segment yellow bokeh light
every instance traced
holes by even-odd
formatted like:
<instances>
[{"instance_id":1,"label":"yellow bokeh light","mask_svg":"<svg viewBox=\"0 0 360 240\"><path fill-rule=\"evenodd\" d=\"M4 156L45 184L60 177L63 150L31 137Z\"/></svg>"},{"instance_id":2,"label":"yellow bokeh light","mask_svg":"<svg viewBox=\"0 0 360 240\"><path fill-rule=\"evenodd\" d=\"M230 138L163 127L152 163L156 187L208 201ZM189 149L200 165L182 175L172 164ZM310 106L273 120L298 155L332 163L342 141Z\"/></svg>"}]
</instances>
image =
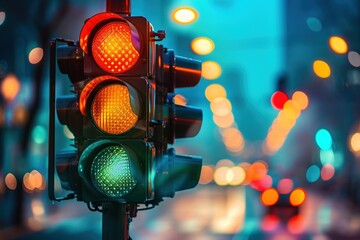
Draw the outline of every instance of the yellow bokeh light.
<instances>
[{"instance_id":1,"label":"yellow bokeh light","mask_svg":"<svg viewBox=\"0 0 360 240\"><path fill-rule=\"evenodd\" d=\"M212 40L208 38L204 37L197 37L199 38L195 38L191 43L191 48L194 53L201 55L206 55L210 53L214 50L215 46Z\"/></svg>"},{"instance_id":2,"label":"yellow bokeh light","mask_svg":"<svg viewBox=\"0 0 360 240\"><path fill-rule=\"evenodd\" d=\"M18 94L20 90L21 85L19 80L15 74L8 74L3 80L1 83L1 92L3 96L7 101L11 101L15 99Z\"/></svg>"},{"instance_id":3,"label":"yellow bokeh light","mask_svg":"<svg viewBox=\"0 0 360 240\"><path fill-rule=\"evenodd\" d=\"M266 206L270 206L275 205L279 198L279 194L276 189L272 188L265 190L261 195L261 202Z\"/></svg>"},{"instance_id":4,"label":"yellow bokeh light","mask_svg":"<svg viewBox=\"0 0 360 240\"><path fill-rule=\"evenodd\" d=\"M301 111L300 110L296 104L294 104L293 100L288 100L284 105L283 110L284 114L290 119L297 119L300 115Z\"/></svg>"},{"instance_id":5,"label":"yellow bokeh light","mask_svg":"<svg viewBox=\"0 0 360 240\"><path fill-rule=\"evenodd\" d=\"M228 178L229 178L228 173L228 172L230 168L226 166L223 166L216 169L214 175L214 180L216 184L220 186L224 186L228 184L229 183Z\"/></svg>"},{"instance_id":6,"label":"yellow bokeh light","mask_svg":"<svg viewBox=\"0 0 360 240\"><path fill-rule=\"evenodd\" d=\"M5 185L11 190L15 190L17 187L17 180L14 174L10 173L8 173L5 178Z\"/></svg>"},{"instance_id":7,"label":"yellow bokeh light","mask_svg":"<svg viewBox=\"0 0 360 240\"><path fill-rule=\"evenodd\" d=\"M199 184L208 184L213 180L214 176L214 171L212 167L208 166L202 166L201 174L200 177Z\"/></svg>"},{"instance_id":8,"label":"yellow bokeh light","mask_svg":"<svg viewBox=\"0 0 360 240\"><path fill-rule=\"evenodd\" d=\"M313 70L316 75L321 78L326 78L330 77L331 73L331 69L329 65L329 64L324 61L320 60L317 60L313 62Z\"/></svg>"},{"instance_id":9,"label":"yellow bokeh light","mask_svg":"<svg viewBox=\"0 0 360 240\"><path fill-rule=\"evenodd\" d=\"M44 53L42 48L37 47L37 48L32 49L29 54L28 58L30 63L32 64L36 64L40 62L42 60L43 56Z\"/></svg>"},{"instance_id":10,"label":"yellow bokeh light","mask_svg":"<svg viewBox=\"0 0 360 240\"><path fill-rule=\"evenodd\" d=\"M209 80L213 80L219 78L221 74L221 68L219 64L213 61L206 61L202 63L202 77Z\"/></svg>"},{"instance_id":11,"label":"yellow bokeh light","mask_svg":"<svg viewBox=\"0 0 360 240\"><path fill-rule=\"evenodd\" d=\"M232 106L230 102L227 98L222 98L218 97L220 98L216 98L211 102L210 107L213 114L220 116L225 116L229 114L232 110Z\"/></svg>"},{"instance_id":12,"label":"yellow bokeh light","mask_svg":"<svg viewBox=\"0 0 360 240\"><path fill-rule=\"evenodd\" d=\"M208 86L205 91L205 95L208 101L210 102L216 98L226 98L227 94L225 89L222 85L218 84L212 84Z\"/></svg>"},{"instance_id":13,"label":"yellow bokeh light","mask_svg":"<svg viewBox=\"0 0 360 240\"><path fill-rule=\"evenodd\" d=\"M339 54L343 54L347 53L348 49L348 45L346 41L341 37L337 36L333 36L329 38L329 43L330 47L334 52Z\"/></svg>"},{"instance_id":14,"label":"yellow bokeh light","mask_svg":"<svg viewBox=\"0 0 360 240\"><path fill-rule=\"evenodd\" d=\"M181 24L189 24L195 22L198 17L198 13L195 9L188 7L180 7L182 8L178 8L173 11L171 16L174 21Z\"/></svg>"},{"instance_id":15,"label":"yellow bokeh light","mask_svg":"<svg viewBox=\"0 0 360 240\"><path fill-rule=\"evenodd\" d=\"M308 106L309 102L308 97L304 92L300 91L295 91L292 96L292 100L300 109L301 110L305 110Z\"/></svg>"},{"instance_id":16,"label":"yellow bokeh light","mask_svg":"<svg viewBox=\"0 0 360 240\"><path fill-rule=\"evenodd\" d=\"M232 179L229 183L230 185L235 186L242 184L245 181L246 177L246 173L244 169L240 166L234 166L236 167L232 167L231 170L233 174L233 178Z\"/></svg>"},{"instance_id":17,"label":"yellow bokeh light","mask_svg":"<svg viewBox=\"0 0 360 240\"><path fill-rule=\"evenodd\" d=\"M213 115L213 120L215 124L219 127L223 128L227 128L233 125L234 121L234 117L232 113L230 111L230 113L224 116Z\"/></svg>"},{"instance_id":18,"label":"yellow bokeh light","mask_svg":"<svg viewBox=\"0 0 360 240\"><path fill-rule=\"evenodd\" d=\"M360 134L358 131L357 133L353 134L350 140L350 146L351 150L355 152L359 152L360 150Z\"/></svg>"},{"instance_id":19,"label":"yellow bokeh light","mask_svg":"<svg viewBox=\"0 0 360 240\"><path fill-rule=\"evenodd\" d=\"M187 100L184 96L180 94L176 94L174 97L174 103L178 105L186 106L187 104Z\"/></svg>"},{"instance_id":20,"label":"yellow bokeh light","mask_svg":"<svg viewBox=\"0 0 360 240\"><path fill-rule=\"evenodd\" d=\"M235 165L234 164L231 160L227 159L221 159L223 160L219 160L216 164L216 168L219 168L225 166L231 167Z\"/></svg>"},{"instance_id":21,"label":"yellow bokeh light","mask_svg":"<svg viewBox=\"0 0 360 240\"><path fill-rule=\"evenodd\" d=\"M305 191L303 189L299 188L298 188L294 190L293 190L290 195L289 200L291 205L295 206L299 206L300 205L305 201L306 195Z\"/></svg>"}]
</instances>

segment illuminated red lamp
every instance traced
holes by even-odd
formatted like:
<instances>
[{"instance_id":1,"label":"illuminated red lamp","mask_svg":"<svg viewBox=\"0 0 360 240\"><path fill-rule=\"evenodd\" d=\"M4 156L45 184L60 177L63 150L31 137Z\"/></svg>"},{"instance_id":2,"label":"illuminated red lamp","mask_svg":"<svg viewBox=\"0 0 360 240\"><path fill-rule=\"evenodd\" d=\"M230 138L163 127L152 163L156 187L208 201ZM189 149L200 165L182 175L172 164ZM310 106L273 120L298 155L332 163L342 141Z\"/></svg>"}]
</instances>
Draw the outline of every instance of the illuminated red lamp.
<instances>
[{"instance_id":1,"label":"illuminated red lamp","mask_svg":"<svg viewBox=\"0 0 360 240\"><path fill-rule=\"evenodd\" d=\"M274 108L278 110L282 110L284 106L284 105L289 98L288 97L285 92L280 91L276 91L271 97L271 103Z\"/></svg>"},{"instance_id":2,"label":"illuminated red lamp","mask_svg":"<svg viewBox=\"0 0 360 240\"><path fill-rule=\"evenodd\" d=\"M91 55L98 66L103 70L109 73L118 74L123 73L131 69L138 61L140 57L140 46L139 42L140 38L138 33L131 24L119 15L111 13L101 13L96 15L87 21L83 27L80 34L80 47L85 53Z\"/></svg>"}]
</instances>

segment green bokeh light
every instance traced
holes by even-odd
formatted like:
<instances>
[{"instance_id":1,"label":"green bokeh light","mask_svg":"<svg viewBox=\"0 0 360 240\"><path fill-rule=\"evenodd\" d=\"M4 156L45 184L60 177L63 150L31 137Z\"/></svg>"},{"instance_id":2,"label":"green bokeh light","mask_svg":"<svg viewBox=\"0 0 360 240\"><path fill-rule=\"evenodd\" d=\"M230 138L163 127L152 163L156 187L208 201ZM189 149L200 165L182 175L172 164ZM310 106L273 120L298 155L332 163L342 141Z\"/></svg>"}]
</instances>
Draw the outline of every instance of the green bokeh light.
<instances>
[{"instance_id":1,"label":"green bokeh light","mask_svg":"<svg viewBox=\"0 0 360 240\"><path fill-rule=\"evenodd\" d=\"M46 127L40 126L42 125L38 125L34 127L32 131L32 137L35 143L40 144L44 143L47 139L47 132L45 128Z\"/></svg>"}]
</instances>

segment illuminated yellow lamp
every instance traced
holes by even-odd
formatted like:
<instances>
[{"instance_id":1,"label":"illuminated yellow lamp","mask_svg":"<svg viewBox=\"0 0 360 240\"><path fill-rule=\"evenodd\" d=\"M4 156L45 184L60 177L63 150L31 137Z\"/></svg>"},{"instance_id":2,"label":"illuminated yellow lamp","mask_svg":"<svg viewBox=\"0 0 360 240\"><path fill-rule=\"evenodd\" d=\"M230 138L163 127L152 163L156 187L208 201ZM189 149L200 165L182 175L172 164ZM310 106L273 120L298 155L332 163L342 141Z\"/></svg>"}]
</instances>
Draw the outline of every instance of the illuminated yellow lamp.
<instances>
[{"instance_id":1,"label":"illuminated yellow lamp","mask_svg":"<svg viewBox=\"0 0 360 240\"><path fill-rule=\"evenodd\" d=\"M210 104L210 108L214 115L223 116L225 116L232 112L232 106L230 102L227 98L219 97L220 98L215 98Z\"/></svg>"},{"instance_id":2,"label":"illuminated yellow lamp","mask_svg":"<svg viewBox=\"0 0 360 240\"><path fill-rule=\"evenodd\" d=\"M30 180L30 173L26 173L23 178L23 182L24 190L27 190L25 191L30 192L34 190L35 188L35 186L33 186Z\"/></svg>"},{"instance_id":3,"label":"illuminated yellow lamp","mask_svg":"<svg viewBox=\"0 0 360 240\"><path fill-rule=\"evenodd\" d=\"M348 52L348 45L344 38L337 36L331 36L329 39L329 45L332 50L336 53L340 54L344 54Z\"/></svg>"},{"instance_id":4,"label":"illuminated yellow lamp","mask_svg":"<svg viewBox=\"0 0 360 240\"><path fill-rule=\"evenodd\" d=\"M202 165L201 176L200 174L199 184L205 185L208 184L213 181L214 177L214 171L212 167L204 165L203 167Z\"/></svg>"},{"instance_id":5,"label":"illuminated yellow lamp","mask_svg":"<svg viewBox=\"0 0 360 240\"><path fill-rule=\"evenodd\" d=\"M227 94L225 89L222 85L218 84L210 84L205 90L205 95L208 101L210 102L214 100L216 98L226 98Z\"/></svg>"},{"instance_id":6,"label":"illuminated yellow lamp","mask_svg":"<svg viewBox=\"0 0 360 240\"><path fill-rule=\"evenodd\" d=\"M7 188L11 190L15 190L17 187L17 180L14 174L10 173L8 173L5 178L5 184Z\"/></svg>"},{"instance_id":7,"label":"illuminated yellow lamp","mask_svg":"<svg viewBox=\"0 0 360 240\"><path fill-rule=\"evenodd\" d=\"M213 120L216 125L221 128L227 128L233 125L234 121L234 117L231 111L230 113L224 116L213 115Z\"/></svg>"},{"instance_id":8,"label":"illuminated yellow lamp","mask_svg":"<svg viewBox=\"0 0 360 240\"><path fill-rule=\"evenodd\" d=\"M195 38L191 43L191 48L194 53L201 55L205 55L209 54L213 51L215 47L214 43L211 39L204 37L197 37L199 38Z\"/></svg>"},{"instance_id":9,"label":"illuminated yellow lamp","mask_svg":"<svg viewBox=\"0 0 360 240\"><path fill-rule=\"evenodd\" d=\"M208 80L213 80L218 78L219 77L220 77L222 70L221 71L221 66L217 63L213 61L206 61L202 63L202 77Z\"/></svg>"},{"instance_id":10,"label":"illuminated yellow lamp","mask_svg":"<svg viewBox=\"0 0 360 240\"><path fill-rule=\"evenodd\" d=\"M303 111L304 110L308 107L309 101L308 97L304 92L300 91L295 91L292 96L292 100L295 105L301 110Z\"/></svg>"},{"instance_id":11,"label":"illuminated yellow lamp","mask_svg":"<svg viewBox=\"0 0 360 240\"><path fill-rule=\"evenodd\" d=\"M357 132L353 134L350 139L350 150L354 152L360 152L360 133L358 132Z\"/></svg>"},{"instance_id":12,"label":"illuminated yellow lamp","mask_svg":"<svg viewBox=\"0 0 360 240\"><path fill-rule=\"evenodd\" d=\"M223 167L216 168L214 175L214 180L216 184L220 186L224 186L228 184L229 184L228 178L229 178L228 172L230 168L231 167L225 166L221 166Z\"/></svg>"},{"instance_id":13,"label":"illuminated yellow lamp","mask_svg":"<svg viewBox=\"0 0 360 240\"><path fill-rule=\"evenodd\" d=\"M230 161L232 160L226 159L221 159L223 160L219 160L216 164L216 168L219 168L225 166L230 167L234 166L234 162Z\"/></svg>"},{"instance_id":14,"label":"illuminated yellow lamp","mask_svg":"<svg viewBox=\"0 0 360 240\"><path fill-rule=\"evenodd\" d=\"M276 189L272 188L269 188L262 192L261 196L260 196L262 204L266 206L271 206L277 203L279 199L279 194Z\"/></svg>"},{"instance_id":15,"label":"illuminated yellow lamp","mask_svg":"<svg viewBox=\"0 0 360 240\"><path fill-rule=\"evenodd\" d=\"M187 104L187 100L184 96L180 94L176 94L174 97L174 103L178 105L186 106Z\"/></svg>"},{"instance_id":16,"label":"illuminated yellow lamp","mask_svg":"<svg viewBox=\"0 0 360 240\"><path fill-rule=\"evenodd\" d=\"M293 100L288 100L284 105L283 110L284 114L290 119L295 119L295 120L300 116L301 112L297 105L295 104L294 104Z\"/></svg>"},{"instance_id":17,"label":"illuminated yellow lamp","mask_svg":"<svg viewBox=\"0 0 360 240\"><path fill-rule=\"evenodd\" d=\"M73 134L66 125L65 125L63 129L65 136L69 139L74 139L74 135Z\"/></svg>"},{"instance_id":18,"label":"illuminated yellow lamp","mask_svg":"<svg viewBox=\"0 0 360 240\"><path fill-rule=\"evenodd\" d=\"M44 53L42 48L36 47L37 48L33 48L30 52L28 56L28 59L31 64L36 64L40 62L43 58L43 55Z\"/></svg>"},{"instance_id":19,"label":"illuminated yellow lamp","mask_svg":"<svg viewBox=\"0 0 360 240\"><path fill-rule=\"evenodd\" d=\"M10 101L14 100L18 94L20 90L20 82L16 75L14 74L9 74L2 80L1 85L1 92L6 101Z\"/></svg>"},{"instance_id":20,"label":"illuminated yellow lamp","mask_svg":"<svg viewBox=\"0 0 360 240\"><path fill-rule=\"evenodd\" d=\"M329 78L331 75L331 69L328 63L322 60L317 60L313 62L313 70L316 75L321 78Z\"/></svg>"},{"instance_id":21,"label":"illuminated yellow lamp","mask_svg":"<svg viewBox=\"0 0 360 240\"><path fill-rule=\"evenodd\" d=\"M233 175L233 177L231 181L229 181L229 184L233 186L237 186L243 184L246 178L246 173L244 169L240 166L235 166L231 168Z\"/></svg>"},{"instance_id":22,"label":"illuminated yellow lamp","mask_svg":"<svg viewBox=\"0 0 360 240\"><path fill-rule=\"evenodd\" d=\"M305 190L304 190L301 188L295 188L291 193L289 197L290 204L293 206L299 206L304 203L305 199L306 199L306 195Z\"/></svg>"},{"instance_id":23,"label":"illuminated yellow lamp","mask_svg":"<svg viewBox=\"0 0 360 240\"><path fill-rule=\"evenodd\" d=\"M43 191L46 189L46 180L42 174L42 185L37 189Z\"/></svg>"},{"instance_id":24,"label":"illuminated yellow lamp","mask_svg":"<svg viewBox=\"0 0 360 240\"><path fill-rule=\"evenodd\" d=\"M197 19L199 14L198 13L194 8L188 7L179 7L181 8L176 8L172 13L171 15L173 20L178 23L183 24L189 24L195 22Z\"/></svg>"}]
</instances>

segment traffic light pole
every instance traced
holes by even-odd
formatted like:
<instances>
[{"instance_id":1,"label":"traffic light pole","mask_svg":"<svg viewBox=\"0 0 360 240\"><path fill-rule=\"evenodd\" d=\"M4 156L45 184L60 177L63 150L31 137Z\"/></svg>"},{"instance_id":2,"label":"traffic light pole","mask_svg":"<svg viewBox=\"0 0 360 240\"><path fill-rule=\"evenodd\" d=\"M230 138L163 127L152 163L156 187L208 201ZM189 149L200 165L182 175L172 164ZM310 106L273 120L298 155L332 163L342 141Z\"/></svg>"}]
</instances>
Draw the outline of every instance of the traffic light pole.
<instances>
[{"instance_id":1,"label":"traffic light pole","mask_svg":"<svg viewBox=\"0 0 360 240\"><path fill-rule=\"evenodd\" d=\"M102 215L102 240L131 240L129 233L129 225L133 217L135 217L137 210L136 205L117 203L111 203L107 202L103 204Z\"/></svg>"},{"instance_id":2,"label":"traffic light pole","mask_svg":"<svg viewBox=\"0 0 360 240\"><path fill-rule=\"evenodd\" d=\"M107 0L106 3L106 12L118 13L118 14L130 16L131 14L130 0Z\"/></svg>"}]
</instances>

